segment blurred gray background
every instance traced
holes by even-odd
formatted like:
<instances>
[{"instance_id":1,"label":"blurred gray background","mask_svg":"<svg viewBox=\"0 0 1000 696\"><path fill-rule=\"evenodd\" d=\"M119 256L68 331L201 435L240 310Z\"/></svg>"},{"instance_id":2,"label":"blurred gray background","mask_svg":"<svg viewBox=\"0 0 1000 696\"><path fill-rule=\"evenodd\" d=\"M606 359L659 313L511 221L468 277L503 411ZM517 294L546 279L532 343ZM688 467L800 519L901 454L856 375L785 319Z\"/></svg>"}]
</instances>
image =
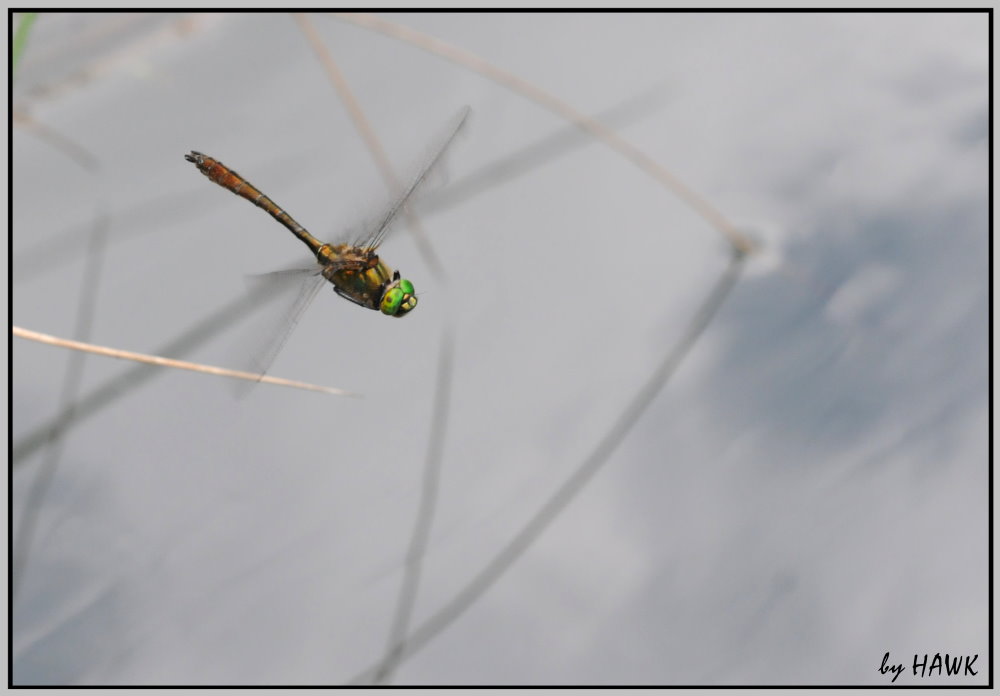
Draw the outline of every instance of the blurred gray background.
<instances>
[{"instance_id":1,"label":"blurred gray background","mask_svg":"<svg viewBox=\"0 0 1000 696\"><path fill-rule=\"evenodd\" d=\"M895 684L987 683L988 17L983 14L387 15L390 19L480 55L594 116L626 103L611 120L622 136L688 183L763 247L674 378L587 488L478 603L398 668L396 684L889 684L878 669L886 652L909 669L914 653L978 654L978 677L916 678L908 671ZM568 153L535 161L519 176L436 208L432 198L492 162L570 128L566 121L463 67L327 15L310 17L394 162L405 172L463 104L474 114L447 158L446 179L415 208L449 276L437 282L404 228L382 247L382 256L415 282L421 305L402 322L353 306L324 288L273 365L271 374L358 391L358 400L259 386L243 401L219 378L165 370L64 432L54 459L43 447L13 464L13 531L34 514L33 540L12 610L13 679L16 684L312 684L349 682L383 654L420 496L444 330L456 328L451 398L437 505L413 621L414 628L453 598L581 463L680 336L727 262L726 241L687 206L606 146L582 135ZM106 234L88 338L120 349L154 352L245 291L244 277L308 261L303 245L261 211L205 180L182 156L196 148L237 169L320 238L329 239L378 210L388 195L368 152L299 26L286 14L199 15L42 15L14 78L12 322L30 329L75 338L89 241L97 229ZM14 339L12 434L15 447L60 412L69 352ZM277 301L181 357L238 368L281 308ZM133 367L120 361L88 356L77 393L84 394Z\"/></svg>"}]
</instances>

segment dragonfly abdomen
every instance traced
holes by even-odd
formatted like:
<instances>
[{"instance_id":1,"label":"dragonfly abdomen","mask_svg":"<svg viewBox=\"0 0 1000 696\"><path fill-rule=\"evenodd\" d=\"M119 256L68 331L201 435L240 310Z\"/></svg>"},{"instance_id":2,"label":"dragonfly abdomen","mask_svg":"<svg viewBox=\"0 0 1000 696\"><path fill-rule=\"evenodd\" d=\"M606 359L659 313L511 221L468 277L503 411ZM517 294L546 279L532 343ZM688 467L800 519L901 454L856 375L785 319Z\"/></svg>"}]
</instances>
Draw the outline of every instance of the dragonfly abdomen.
<instances>
[{"instance_id":1,"label":"dragonfly abdomen","mask_svg":"<svg viewBox=\"0 0 1000 696\"><path fill-rule=\"evenodd\" d=\"M213 182L247 200L270 214L306 244L317 255L323 243L316 239L302 226L272 200L235 171L217 160L200 152L193 151L184 158L195 164L202 173Z\"/></svg>"}]
</instances>

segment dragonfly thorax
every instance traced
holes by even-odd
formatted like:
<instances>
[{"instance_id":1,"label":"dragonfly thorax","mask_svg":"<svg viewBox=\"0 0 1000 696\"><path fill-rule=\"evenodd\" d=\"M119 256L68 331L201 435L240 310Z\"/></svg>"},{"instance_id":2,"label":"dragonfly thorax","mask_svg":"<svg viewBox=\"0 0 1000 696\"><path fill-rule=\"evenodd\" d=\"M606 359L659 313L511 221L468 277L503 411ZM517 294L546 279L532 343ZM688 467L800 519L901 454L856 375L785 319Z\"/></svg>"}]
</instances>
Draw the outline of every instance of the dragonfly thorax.
<instances>
[{"instance_id":1,"label":"dragonfly thorax","mask_svg":"<svg viewBox=\"0 0 1000 696\"><path fill-rule=\"evenodd\" d=\"M316 256L323 267L322 274L334 287L337 294L362 306L395 317L404 316L416 306L417 302L412 282L401 278L399 272L391 270L375 253L346 245L325 245Z\"/></svg>"}]
</instances>

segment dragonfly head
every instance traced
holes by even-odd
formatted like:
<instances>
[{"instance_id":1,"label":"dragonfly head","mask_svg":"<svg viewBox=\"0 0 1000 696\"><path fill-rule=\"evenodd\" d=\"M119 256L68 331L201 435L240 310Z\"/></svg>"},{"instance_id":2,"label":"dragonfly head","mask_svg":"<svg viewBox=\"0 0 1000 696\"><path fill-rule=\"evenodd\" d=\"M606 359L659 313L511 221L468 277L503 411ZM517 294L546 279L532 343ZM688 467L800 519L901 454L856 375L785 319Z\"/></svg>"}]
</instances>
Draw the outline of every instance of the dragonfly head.
<instances>
[{"instance_id":1,"label":"dragonfly head","mask_svg":"<svg viewBox=\"0 0 1000 696\"><path fill-rule=\"evenodd\" d=\"M380 302L380 310L385 314L396 317L404 316L416 307L417 301L413 285L409 280L400 278L400 273L396 271L393 277L393 281L387 285Z\"/></svg>"}]
</instances>

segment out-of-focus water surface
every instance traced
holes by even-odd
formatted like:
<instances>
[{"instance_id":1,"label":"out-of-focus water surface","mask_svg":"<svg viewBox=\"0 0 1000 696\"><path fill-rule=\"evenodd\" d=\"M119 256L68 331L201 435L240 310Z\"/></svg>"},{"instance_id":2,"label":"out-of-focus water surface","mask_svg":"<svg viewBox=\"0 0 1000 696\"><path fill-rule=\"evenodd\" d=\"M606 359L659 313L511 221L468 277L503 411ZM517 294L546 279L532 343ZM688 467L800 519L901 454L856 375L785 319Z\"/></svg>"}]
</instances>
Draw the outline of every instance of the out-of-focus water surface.
<instances>
[{"instance_id":1,"label":"out-of-focus water surface","mask_svg":"<svg viewBox=\"0 0 1000 696\"><path fill-rule=\"evenodd\" d=\"M986 14L813 14L501 15L421 14L386 17L471 51L592 115L652 93L614 118L623 137L676 174L764 246L677 375L582 494L480 601L398 670L397 684L886 684L882 655L907 667L895 684L987 683L988 19ZM361 401L260 386L241 402L216 378L166 370L70 429L37 513L37 528L12 611L15 684L317 684L346 682L378 659L385 646L419 500L443 330L456 327L453 387L436 513L414 618L416 626L451 599L581 463L681 333L728 260L725 240L682 202L603 144L586 142L453 205L415 208L449 276L437 281L404 229L384 245L382 256L415 282L421 303L403 322L362 310L323 290L272 367L272 374L363 392ZM14 107L22 113L13 138L13 323L72 338L88 238L103 213L110 221L89 338L120 349L153 352L244 291L244 277L308 260L300 243L261 211L206 181L182 156L196 148L237 169L321 238L330 238L376 211L387 195L371 157L295 19L283 14L41 16L14 79ZM566 121L477 74L401 43L320 14L311 18L395 165L406 168L462 104L472 106L472 120L450 153L438 196L481 168L567 127ZM12 438L15 445L57 415L68 356L63 350L14 342ZM266 308L181 358L232 366L244 360L271 310ZM913 655L978 655L977 676L913 676ZM46 454L41 450L13 466L14 532ZM126 362L86 358L82 394L131 368Z\"/></svg>"}]
</instances>

